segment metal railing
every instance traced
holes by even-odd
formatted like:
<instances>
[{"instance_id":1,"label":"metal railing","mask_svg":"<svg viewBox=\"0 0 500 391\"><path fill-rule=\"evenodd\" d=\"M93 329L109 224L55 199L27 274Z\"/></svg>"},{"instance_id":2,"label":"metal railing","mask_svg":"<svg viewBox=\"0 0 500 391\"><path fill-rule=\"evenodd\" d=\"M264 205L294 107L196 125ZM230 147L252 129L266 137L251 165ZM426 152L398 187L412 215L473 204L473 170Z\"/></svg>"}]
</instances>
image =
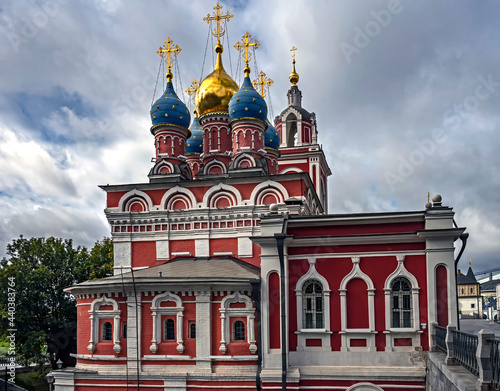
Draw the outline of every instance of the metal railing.
<instances>
[{"instance_id":1,"label":"metal railing","mask_svg":"<svg viewBox=\"0 0 500 391\"><path fill-rule=\"evenodd\" d=\"M492 380L491 381L491 385L496 389L500 389L500 350L499 352L500 346L500 339L487 339L488 342L490 342L490 364Z\"/></svg>"},{"instance_id":2,"label":"metal railing","mask_svg":"<svg viewBox=\"0 0 500 391\"><path fill-rule=\"evenodd\" d=\"M446 337L447 331L446 327L435 325L436 335L436 348L446 354L447 353L446 342Z\"/></svg>"},{"instance_id":3,"label":"metal railing","mask_svg":"<svg viewBox=\"0 0 500 391\"><path fill-rule=\"evenodd\" d=\"M474 334L454 330L453 333L453 359L467 369L472 373L477 376L479 376L479 369L476 354L478 343L478 336Z\"/></svg>"}]
</instances>

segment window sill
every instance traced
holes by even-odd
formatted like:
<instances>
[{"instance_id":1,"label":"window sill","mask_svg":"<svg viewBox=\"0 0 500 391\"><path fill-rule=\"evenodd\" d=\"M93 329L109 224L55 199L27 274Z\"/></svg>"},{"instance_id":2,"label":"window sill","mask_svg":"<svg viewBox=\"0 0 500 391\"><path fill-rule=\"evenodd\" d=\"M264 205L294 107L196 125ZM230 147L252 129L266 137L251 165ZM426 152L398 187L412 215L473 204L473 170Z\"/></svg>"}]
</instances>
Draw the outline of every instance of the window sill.
<instances>
[{"instance_id":1,"label":"window sill","mask_svg":"<svg viewBox=\"0 0 500 391\"><path fill-rule=\"evenodd\" d=\"M391 328L387 331L384 331L384 333L423 333L423 331L415 328Z\"/></svg>"},{"instance_id":2,"label":"window sill","mask_svg":"<svg viewBox=\"0 0 500 391\"><path fill-rule=\"evenodd\" d=\"M326 329L302 329L298 331L295 331L295 334L332 334L334 333Z\"/></svg>"}]
</instances>

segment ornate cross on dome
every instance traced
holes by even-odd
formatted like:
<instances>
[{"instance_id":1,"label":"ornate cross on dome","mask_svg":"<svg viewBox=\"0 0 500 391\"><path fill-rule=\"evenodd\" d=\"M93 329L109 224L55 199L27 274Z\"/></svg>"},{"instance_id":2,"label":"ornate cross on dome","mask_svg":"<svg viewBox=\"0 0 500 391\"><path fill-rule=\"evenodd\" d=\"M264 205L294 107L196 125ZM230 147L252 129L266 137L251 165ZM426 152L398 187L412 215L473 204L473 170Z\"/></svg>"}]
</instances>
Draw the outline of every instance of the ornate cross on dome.
<instances>
[{"instance_id":1,"label":"ornate cross on dome","mask_svg":"<svg viewBox=\"0 0 500 391\"><path fill-rule=\"evenodd\" d=\"M184 91L189 95L189 96L192 100L194 103L195 99L195 95L198 88L200 84L198 80L195 78L191 84L191 86Z\"/></svg>"},{"instance_id":2,"label":"ornate cross on dome","mask_svg":"<svg viewBox=\"0 0 500 391\"><path fill-rule=\"evenodd\" d=\"M266 84L269 88L273 83L273 80L269 78L266 78L266 74L262 71L258 74L257 80L256 78L253 82L254 88L258 91L259 91L262 97L265 98L266 94L265 92L265 88Z\"/></svg>"},{"instance_id":3,"label":"ornate cross on dome","mask_svg":"<svg viewBox=\"0 0 500 391\"><path fill-rule=\"evenodd\" d=\"M293 52L293 61L295 64L295 52L297 49L297 47L296 49L293 45L292 48L289 50Z\"/></svg>"},{"instance_id":4,"label":"ornate cross on dome","mask_svg":"<svg viewBox=\"0 0 500 391\"><path fill-rule=\"evenodd\" d=\"M251 38L252 37L247 31L243 36L244 41L240 42L238 42L233 46L239 51L241 51L244 47L244 52L242 52L244 61L245 61L246 65L244 70L245 74L245 76L249 76L250 72L250 68L249 68L248 64L251 59L251 57L249 53L249 47L253 47L254 50L258 48L261 44L256 40L254 39L252 43Z\"/></svg>"},{"instance_id":5,"label":"ornate cross on dome","mask_svg":"<svg viewBox=\"0 0 500 391\"><path fill-rule=\"evenodd\" d=\"M173 76L171 72L171 68L173 65L172 53L176 55L181 52L182 49L177 45L173 46L173 41L171 38L167 38L167 39L164 43L163 47L160 47L157 52L158 55L162 57L165 53L167 54L167 58L165 60L165 64L167 65L168 71L166 75L168 80L166 81L171 82Z\"/></svg>"},{"instance_id":6,"label":"ornate cross on dome","mask_svg":"<svg viewBox=\"0 0 500 391\"><path fill-rule=\"evenodd\" d=\"M215 11L211 17L209 13L208 15L202 19L208 23L212 21L216 21L216 27L215 25L214 30L212 33L217 39L217 44L216 51L219 46L222 48L220 41L220 37L221 37L225 34L225 30L221 25L221 20L228 21L234 16L228 12L224 15L219 11L223 8L218 1L214 9Z\"/></svg>"},{"instance_id":7,"label":"ornate cross on dome","mask_svg":"<svg viewBox=\"0 0 500 391\"><path fill-rule=\"evenodd\" d=\"M299 81L299 76L296 72L295 67L295 51L298 49L293 46L292 47L290 50L293 54L293 60L292 65L293 63L292 72L289 76L289 79L292 84L292 86L296 86L298 81Z\"/></svg>"}]
</instances>

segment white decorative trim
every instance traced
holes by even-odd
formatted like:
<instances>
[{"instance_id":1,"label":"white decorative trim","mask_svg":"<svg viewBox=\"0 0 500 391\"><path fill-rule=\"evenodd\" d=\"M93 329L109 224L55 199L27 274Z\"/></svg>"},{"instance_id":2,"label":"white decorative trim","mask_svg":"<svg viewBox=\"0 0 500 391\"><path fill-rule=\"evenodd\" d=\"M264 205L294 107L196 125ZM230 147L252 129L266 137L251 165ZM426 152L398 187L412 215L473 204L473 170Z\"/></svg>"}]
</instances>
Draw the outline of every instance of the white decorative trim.
<instances>
[{"instance_id":1,"label":"white decorative trim","mask_svg":"<svg viewBox=\"0 0 500 391\"><path fill-rule=\"evenodd\" d=\"M184 201L189 209L193 208L197 205L196 199L193 193L188 189L176 186L167 191L163 196L161 200L161 208L166 210L170 210L173 203L179 199L179 197Z\"/></svg>"},{"instance_id":2,"label":"white decorative trim","mask_svg":"<svg viewBox=\"0 0 500 391\"><path fill-rule=\"evenodd\" d=\"M293 173L297 173L304 172L301 169L293 167L289 167L284 169L280 172L280 174ZM280 163L281 165L281 162Z\"/></svg>"},{"instance_id":3,"label":"white decorative trim","mask_svg":"<svg viewBox=\"0 0 500 391\"><path fill-rule=\"evenodd\" d=\"M207 208L212 207L213 202L212 198L219 193L230 197L234 202L232 206L242 205L242 198L240 193L238 189L230 185L225 184L221 183L220 184L212 187L206 192L203 198L202 207Z\"/></svg>"},{"instance_id":4,"label":"white decorative trim","mask_svg":"<svg viewBox=\"0 0 500 391\"><path fill-rule=\"evenodd\" d=\"M250 353L255 354L257 350L256 342L254 332L255 310L251 299L247 296L237 291L234 294L226 296L221 302L220 310L221 326L221 338L219 350L224 354L226 353L228 344L231 339L230 317L247 317L247 322L246 326L247 334L247 342L249 343ZM241 302L245 303L245 308L230 308L230 304Z\"/></svg>"},{"instance_id":5,"label":"white decorative trim","mask_svg":"<svg viewBox=\"0 0 500 391\"><path fill-rule=\"evenodd\" d=\"M272 180L268 180L264 182L257 185L253 190L250 196L250 205L261 205L261 202L265 195L270 191L275 195L279 203L284 203L285 200L289 198L289 194L285 187L281 184Z\"/></svg>"},{"instance_id":6,"label":"white decorative trim","mask_svg":"<svg viewBox=\"0 0 500 391\"><path fill-rule=\"evenodd\" d=\"M366 382L361 382L363 383L358 383L350 387L345 391L384 391L382 388L374 384Z\"/></svg>"},{"instance_id":7,"label":"white decorative trim","mask_svg":"<svg viewBox=\"0 0 500 391\"><path fill-rule=\"evenodd\" d=\"M353 267L350 273L344 277L340 285L339 291L341 304L341 328L342 340L341 351L354 351L358 350L365 351L376 351L375 338L375 307L374 303L375 289L372 281L369 276L364 273L360 268L360 257L351 257L353 263ZM355 311L355 308L347 309L347 284L354 279L360 279L366 282L368 294L368 313L369 327L364 329L347 329L347 310ZM367 347L350 347L350 338L357 334L357 337L361 335L367 339Z\"/></svg>"},{"instance_id":8,"label":"white decorative trim","mask_svg":"<svg viewBox=\"0 0 500 391\"><path fill-rule=\"evenodd\" d=\"M99 323L99 319L107 319L112 318L114 319L113 326L113 342L114 344L113 349L118 355L121 350L119 334L120 334L120 318L121 312L118 304L116 300L107 297L104 294L101 298L97 298L91 303L91 307L89 311L91 336L89 342L88 349L90 353L94 353L96 344L99 340L99 334L100 330ZM114 308L111 310L100 310L100 306L108 306L110 305Z\"/></svg>"},{"instance_id":9,"label":"white decorative trim","mask_svg":"<svg viewBox=\"0 0 500 391\"><path fill-rule=\"evenodd\" d=\"M146 202L147 210L153 210L153 203L150 197L147 193L136 189L133 189L122 196L119 202L118 209L122 212L128 212L128 207L133 201L138 200L144 202Z\"/></svg>"},{"instance_id":10,"label":"white decorative trim","mask_svg":"<svg viewBox=\"0 0 500 391\"><path fill-rule=\"evenodd\" d=\"M209 161L203 168L203 174L208 175L212 175L208 173L213 166L221 167L221 173L223 174L227 173L227 168L225 164L220 161L216 159ZM209 151L212 153L216 153L219 151L217 150L213 151Z\"/></svg>"},{"instance_id":11,"label":"white decorative trim","mask_svg":"<svg viewBox=\"0 0 500 391\"><path fill-rule=\"evenodd\" d=\"M396 255L398 264L394 272L389 275L386 280L384 286L385 303L386 345L385 351L413 350L417 347L420 347L420 333L417 332L420 330L419 305L419 292L420 288L417 280L414 275L407 270L404 265L405 255ZM404 277L411 283L412 301L412 311L413 323L411 328L391 328L391 295L392 291L391 287L392 281L399 277ZM394 337L399 338L412 338L412 347L394 347Z\"/></svg>"},{"instance_id":12,"label":"white decorative trim","mask_svg":"<svg viewBox=\"0 0 500 391\"><path fill-rule=\"evenodd\" d=\"M250 162L249 167L256 167L256 162L254 157L247 153L245 153L243 152L236 157L233 162L234 167L239 168L240 168L240 165L246 160Z\"/></svg>"},{"instance_id":13,"label":"white decorative trim","mask_svg":"<svg viewBox=\"0 0 500 391\"><path fill-rule=\"evenodd\" d=\"M309 270L298 281L295 288L297 313L297 351L312 350L324 350L331 351L330 326L330 295L331 291L327 280L315 268L316 258L308 258ZM303 329L303 303L302 296L304 283L312 279L318 280L321 283L323 288L324 310L324 329ZM322 347L306 347L306 337L322 339Z\"/></svg>"},{"instance_id":14,"label":"white decorative trim","mask_svg":"<svg viewBox=\"0 0 500 391\"><path fill-rule=\"evenodd\" d=\"M182 305L182 299L177 295L171 292L165 292L155 296L152 301L151 309L153 320L153 330L150 350L154 355L158 349L158 345L162 340L162 329L161 315L176 315L176 329L177 351L182 354L184 350L183 335L183 314L184 308ZM176 307L161 307L161 303L166 301L172 301L176 303Z\"/></svg>"}]
</instances>

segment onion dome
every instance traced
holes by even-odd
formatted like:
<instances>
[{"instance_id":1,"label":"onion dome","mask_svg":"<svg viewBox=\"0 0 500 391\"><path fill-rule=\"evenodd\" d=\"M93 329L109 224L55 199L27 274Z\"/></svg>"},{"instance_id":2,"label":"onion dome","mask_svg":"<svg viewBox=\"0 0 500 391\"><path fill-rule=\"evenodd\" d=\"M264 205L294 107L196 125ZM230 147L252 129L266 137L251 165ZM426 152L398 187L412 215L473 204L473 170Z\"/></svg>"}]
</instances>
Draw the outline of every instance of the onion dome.
<instances>
[{"instance_id":1,"label":"onion dome","mask_svg":"<svg viewBox=\"0 0 500 391\"><path fill-rule=\"evenodd\" d=\"M203 136L202 127L200 124L196 111L195 110L195 115L193 121L190 128L191 133L191 137L187 140L186 149L186 156L195 155L200 155L203 151Z\"/></svg>"},{"instance_id":2,"label":"onion dome","mask_svg":"<svg viewBox=\"0 0 500 391\"><path fill-rule=\"evenodd\" d=\"M227 113L230 100L234 94L238 91L238 86L234 80L227 74L223 67L221 54L222 52L222 45L216 45L217 59L214 71L205 78L201 83L196 93L196 108L199 116L201 117L212 112L223 112Z\"/></svg>"},{"instance_id":3,"label":"onion dome","mask_svg":"<svg viewBox=\"0 0 500 391\"><path fill-rule=\"evenodd\" d=\"M264 137L265 143L265 149L269 149L278 150L279 148L280 143L281 143L279 134L277 129L271 124L269 120L266 120L268 127L265 133L265 139Z\"/></svg>"},{"instance_id":4,"label":"onion dome","mask_svg":"<svg viewBox=\"0 0 500 391\"><path fill-rule=\"evenodd\" d=\"M190 115L186 106L179 98L175 92L171 81L167 81L167 86L164 93L153 105L150 113L153 127L160 125L169 125L180 126L186 128L189 126L190 120Z\"/></svg>"},{"instance_id":5,"label":"onion dome","mask_svg":"<svg viewBox=\"0 0 500 391\"><path fill-rule=\"evenodd\" d=\"M264 99L254 88L248 76L245 76L243 83L240 89L232 98L229 105L229 113L231 120L235 120L245 118L254 118L262 121L266 121L267 115L267 106Z\"/></svg>"}]
</instances>

